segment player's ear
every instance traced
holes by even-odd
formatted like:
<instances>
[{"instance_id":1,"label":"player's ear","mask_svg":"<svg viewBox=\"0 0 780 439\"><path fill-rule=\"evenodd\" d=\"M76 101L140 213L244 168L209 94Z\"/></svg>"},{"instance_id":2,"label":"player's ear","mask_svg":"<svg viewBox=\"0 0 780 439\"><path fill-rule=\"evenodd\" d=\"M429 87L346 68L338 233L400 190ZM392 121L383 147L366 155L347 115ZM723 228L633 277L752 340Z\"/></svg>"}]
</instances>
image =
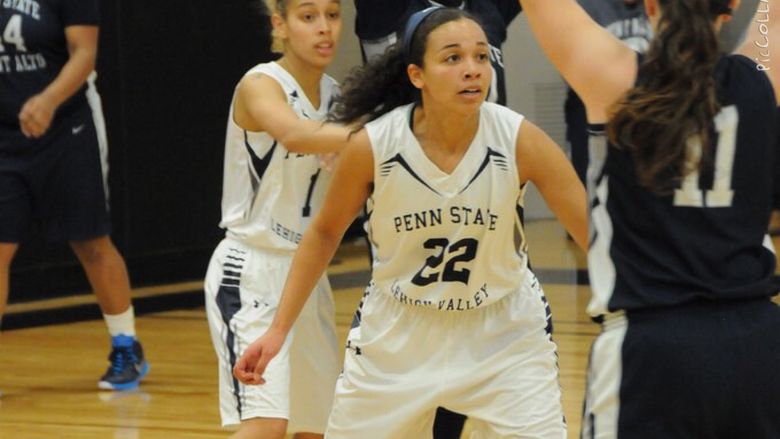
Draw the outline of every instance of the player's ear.
<instances>
[{"instance_id":1,"label":"player's ear","mask_svg":"<svg viewBox=\"0 0 780 439\"><path fill-rule=\"evenodd\" d=\"M728 4L729 8L731 9L731 13L727 14L722 14L723 19L722 17L723 22L728 22L729 20L730 22L733 17L733 12L737 10L741 3L741 0L730 0Z\"/></svg>"},{"instance_id":2,"label":"player's ear","mask_svg":"<svg viewBox=\"0 0 780 439\"><path fill-rule=\"evenodd\" d=\"M407 74L411 83L414 87L418 89L423 89L424 81L422 77L422 68L414 64L409 64L407 67Z\"/></svg>"},{"instance_id":3,"label":"player's ear","mask_svg":"<svg viewBox=\"0 0 780 439\"><path fill-rule=\"evenodd\" d=\"M644 3L645 11L647 16L650 17L655 18L659 10L659 6L657 0L645 0Z\"/></svg>"},{"instance_id":4,"label":"player's ear","mask_svg":"<svg viewBox=\"0 0 780 439\"><path fill-rule=\"evenodd\" d=\"M281 40L287 40L287 24L285 20L279 13L276 12L271 15L272 33L272 37L277 38Z\"/></svg>"}]
</instances>

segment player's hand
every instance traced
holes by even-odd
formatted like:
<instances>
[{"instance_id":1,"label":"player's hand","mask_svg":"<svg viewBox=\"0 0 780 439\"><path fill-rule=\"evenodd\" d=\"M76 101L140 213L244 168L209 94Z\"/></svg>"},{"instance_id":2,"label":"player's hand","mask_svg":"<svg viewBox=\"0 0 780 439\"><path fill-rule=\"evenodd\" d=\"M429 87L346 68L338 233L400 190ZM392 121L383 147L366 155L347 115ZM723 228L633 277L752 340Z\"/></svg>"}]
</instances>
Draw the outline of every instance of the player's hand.
<instances>
[{"instance_id":1,"label":"player's hand","mask_svg":"<svg viewBox=\"0 0 780 439\"><path fill-rule=\"evenodd\" d=\"M31 138L39 138L47 131L51 123L56 107L53 101L42 94L38 94L29 98L22 107L19 116L21 130L26 137Z\"/></svg>"},{"instance_id":2,"label":"player's hand","mask_svg":"<svg viewBox=\"0 0 780 439\"><path fill-rule=\"evenodd\" d=\"M265 380L263 377L264 372L270 361L278 354L286 338L286 334L282 331L271 328L262 336L246 348L234 367L233 372L234 377L243 383L251 385L264 384Z\"/></svg>"}]
</instances>

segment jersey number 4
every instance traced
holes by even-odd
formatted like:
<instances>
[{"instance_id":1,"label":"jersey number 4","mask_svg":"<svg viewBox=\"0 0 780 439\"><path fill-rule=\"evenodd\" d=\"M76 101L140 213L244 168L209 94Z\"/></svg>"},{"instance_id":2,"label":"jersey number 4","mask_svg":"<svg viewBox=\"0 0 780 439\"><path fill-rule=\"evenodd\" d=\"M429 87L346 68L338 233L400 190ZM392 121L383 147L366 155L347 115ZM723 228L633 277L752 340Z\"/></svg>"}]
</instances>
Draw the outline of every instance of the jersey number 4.
<instances>
[{"instance_id":1,"label":"jersey number 4","mask_svg":"<svg viewBox=\"0 0 780 439\"><path fill-rule=\"evenodd\" d=\"M457 262L468 262L474 259L477 253L478 241L472 238L464 238L450 245L449 240L445 238L431 238L423 243L423 247L427 249L439 249L438 253L427 258L425 264L415 275L412 280L412 283L419 286L426 286L432 283L440 281L447 282L461 282L467 285L470 275L470 270L466 268L456 269ZM447 260L442 271L440 267L444 260L446 255ZM424 274L427 270L428 274Z\"/></svg>"},{"instance_id":2,"label":"jersey number 4","mask_svg":"<svg viewBox=\"0 0 780 439\"><path fill-rule=\"evenodd\" d=\"M22 27L22 15L16 14L9 19L0 39L0 53L6 52L3 43L15 45L18 52L26 52L26 48L24 44L24 40L21 29Z\"/></svg>"},{"instance_id":3,"label":"jersey number 4","mask_svg":"<svg viewBox=\"0 0 780 439\"><path fill-rule=\"evenodd\" d=\"M674 206L701 207L731 207L733 198L732 181L733 166L735 157L737 129L739 117L736 107L732 105L723 108L714 119L715 127L718 137L715 159L713 188L705 190L700 187L698 164L701 160L702 150L701 140L697 137L690 139L687 145L687 158L689 165L696 166L695 170L686 175L680 188L674 191Z\"/></svg>"}]
</instances>

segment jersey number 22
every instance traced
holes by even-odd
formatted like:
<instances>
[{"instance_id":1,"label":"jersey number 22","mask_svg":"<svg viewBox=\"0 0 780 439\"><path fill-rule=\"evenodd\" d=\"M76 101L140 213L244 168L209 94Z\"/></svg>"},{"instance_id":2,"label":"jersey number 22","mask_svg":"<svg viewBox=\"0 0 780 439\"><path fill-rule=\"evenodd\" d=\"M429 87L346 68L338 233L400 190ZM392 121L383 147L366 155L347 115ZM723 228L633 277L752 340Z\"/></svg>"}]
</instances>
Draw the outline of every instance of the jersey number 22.
<instances>
[{"instance_id":1,"label":"jersey number 22","mask_svg":"<svg viewBox=\"0 0 780 439\"><path fill-rule=\"evenodd\" d=\"M464 238L450 245L449 240L445 238L432 238L427 240L423 243L423 247L427 249L439 249L438 254L428 257L425 264L415 275L412 280L412 283L419 286L425 286L438 281L449 282L461 282L467 285L470 275L470 270L466 268L456 269L457 262L468 262L474 259L477 253L478 241L472 238ZM439 269L445 258L446 253L447 261L442 271ZM423 275L427 268L429 268L427 275Z\"/></svg>"}]
</instances>

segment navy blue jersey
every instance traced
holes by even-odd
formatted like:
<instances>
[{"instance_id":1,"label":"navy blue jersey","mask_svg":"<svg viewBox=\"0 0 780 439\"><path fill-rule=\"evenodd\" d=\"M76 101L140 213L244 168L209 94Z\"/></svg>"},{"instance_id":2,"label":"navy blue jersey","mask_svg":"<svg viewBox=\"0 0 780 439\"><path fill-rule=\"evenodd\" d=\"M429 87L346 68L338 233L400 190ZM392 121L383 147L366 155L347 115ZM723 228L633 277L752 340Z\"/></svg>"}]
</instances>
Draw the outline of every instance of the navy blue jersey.
<instances>
[{"instance_id":1,"label":"navy blue jersey","mask_svg":"<svg viewBox=\"0 0 780 439\"><path fill-rule=\"evenodd\" d=\"M591 126L590 165L588 172L588 187L591 200L591 241L589 263L593 296L589 311L593 316L606 312L678 305L702 299L723 300L773 296L776 292L772 280L775 269L775 256L767 246L766 235L777 173L776 112L775 96L766 74L757 70L755 62L739 54L722 57L717 66L715 74L721 111L716 118L710 156L703 169L686 175L680 185L668 195L657 195L639 185L631 152L608 143L602 126ZM701 145L690 141L689 155L700 154Z\"/></svg>"},{"instance_id":2,"label":"navy blue jersey","mask_svg":"<svg viewBox=\"0 0 780 439\"><path fill-rule=\"evenodd\" d=\"M403 29L405 23L410 15L438 3L432 0L355 0L356 16L355 30L360 40L364 60L383 52L398 39L398 35ZM518 0L464 0L462 7L481 21L491 47L491 62L494 72L493 84L487 100L504 105L506 101L505 72L501 47L507 36L507 28L512 20L522 11Z\"/></svg>"},{"instance_id":3,"label":"navy blue jersey","mask_svg":"<svg viewBox=\"0 0 780 439\"><path fill-rule=\"evenodd\" d=\"M648 49L653 33L652 27L646 15L644 8L644 1L640 0L633 4L628 4L623 0L577 0L583 9L587 12L596 23L605 28L613 35L637 52L644 52Z\"/></svg>"},{"instance_id":4,"label":"navy blue jersey","mask_svg":"<svg viewBox=\"0 0 780 439\"><path fill-rule=\"evenodd\" d=\"M0 136L19 132L18 114L28 98L42 91L55 79L69 58L64 28L74 25L98 25L98 7L97 0L0 0ZM61 105L52 124L56 124L57 120L81 104L86 105L85 86L67 101Z\"/></svg>"}]
</instances>

